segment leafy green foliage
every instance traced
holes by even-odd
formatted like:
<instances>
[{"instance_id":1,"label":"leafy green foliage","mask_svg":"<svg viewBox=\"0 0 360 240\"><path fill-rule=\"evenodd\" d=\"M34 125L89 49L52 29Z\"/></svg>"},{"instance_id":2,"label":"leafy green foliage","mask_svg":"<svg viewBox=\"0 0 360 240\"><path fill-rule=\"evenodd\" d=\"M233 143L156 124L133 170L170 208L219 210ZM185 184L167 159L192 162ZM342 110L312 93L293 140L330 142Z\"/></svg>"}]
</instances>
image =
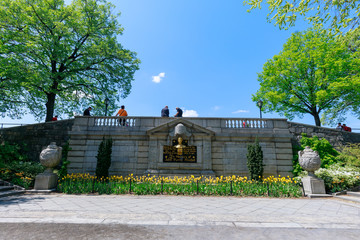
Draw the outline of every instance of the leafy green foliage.
<instances>
[{"instance_id":1,"label":"leafy green foliage","mask_svg":"<svg viewBox=\"0 0 360 240\"><path fill-rule=\"evenodd\" d=\"M293 172L294 176L299 176L303 170L300 165L298 159L298 151L304 150L306 146L308 146L313 150L318 152L321 160L321 168L328 168L339 161L337 157L339 154L329 142L329 141L324 138L319 140L318 136L314 136L310 138L305 135L307 134L302 134L302 137L300 141L301 146L297 146L293 147L293 151L294 155L293 160Z\"/></svg>"},{"instance_id":2,"label":"leafy green foliage","mask_svg":"<svg viewBox=\"0 0 360 240\"><path fill-rule=\"evenodd\" d=\"M299 176L300 173L304 171L303 170L299 163L298 157L299 158L298 152L304 149L305 148L299 145L293 145L293 158L292 162L293 164L293 168L292 172L294 176Z\"/></svg>"},{"instance_id":3,"label":"leafy green foliage","mask_svg":"<svg viewBox=\"0 0 360 240\"><path fill-rule=\"evenodd\" d=\"M336 158L336 160L346 166L351 166L360 168L360 144L358 143L356 144L349 144L342 147L341 147L339 151L340 153Z\"/></svg>"},{"instance_id":4,"label":"leafy green foliage","mask_svg":"<svg viewBox=\"0 0 360 240\"><path fill-rule=\"evenodd\" d=\"M62 155L61 164L60 168L57 173L59 178L61 179L62 178L68 174L68 170L67 167L69 163L70 165L70 161L67 160L68 154L68 152L72 149L69 146L69 142L67 142L62 148Z\"/></svg>"},{"instance_id":5,"label":"leafy green foliage","mask_svg":"<svg viewBox=\"0 0 360 240\"><path fill-rule=\"evenodd\" d=\"M99 178L104 178L106 179L109 175L109 169L111 164L112 144L112 139L107 139L103 138L102 142L100 143L98 151L98 155L95 157L97 158L96 175Z\"/></svg>"},{"instance_id":6,"label":"leafy green foliage","mask_svg":"<svg viewBox=\"0 0 360 240\"><path fill-rule=\"evenodd\" d=\"M303 32L297 32L292 35L285 44L282 51L264 64L263 71L257 76L260 83L260 89L254 94L252 99L256 102L261 99L264 103L263 108L265 112L276 112L292 120L296 116L301 117L305 114L311 114L317 126L321 126L320 114L323 113L323 121L335 122L339 119L343 120L344 112L349 111L354 107L359 105L360 101L357 102L353 97L359 95L360 83L357 71L360 66L360 62L344 43L338 40L327 31L317 28L313 28ZM347 99L353 99L351 102Z\"/></svg>"},{"instance_id":7,"label":"leafy green foliage","mask_svg":"<svg viewBox=\"0 0 360 240\"><path fill-rule=\"evenodd\" d=\"M330 28L334 29L337 31L353 29L358 28L358 19L360 15L360 2L356 0L339 1L329 0L304 0L300 1L294 0L283 1L273 0L266 0L269 10L268 21L274 21L276 25L282 28L286 28L294 26L299 17L305 17L309 22L319 26L322 26L328 24ZM264 0L244 0L244 4L251 6L250 11L256 8L261 8L261 4Z\"/></svg>"},{"instance_id":8,"label":"leafy green foliage","mask_svg":"<svg viewBox=\"0 0 360 240\"><path fill-rule=\"evenodd\" d=\"M31 162L27 161L27 156L21 152L24 146L20 146L16 144L11 144L7 142L3 142L0 146L0 178L6 181L12 182L12 183L23 187L27 189L34 185L35 178L37 174L44 171L44 167L39 163Z\"/></svg>"},{"instance_id":9,"label":"leafy green foliage","mask_svg":"<svg viewBox=\"0 0 360 240\"><path fill-rule=\"evenodd\" d=\"M248 149L247 156L247 166L249 170L251 179L253 179L258 180L262 178L264 169L263 158L263 153L260 145L259 144L257 137L254 144L249 144L247 148Z\"/></svg>"},{"instance_id":10,"label":"leafy green foliage","mask_svg":"<svg viewBox=\"0 0 360 240\"><path fill-rule=\"evenodd\" d=\"M0 144L0 163L9 163L13 161L25 161L27 160L27 156L26 155L22 153L22 148L26 147L24 146L20 146L16 144L11 144L7 142L2 142L4 143Z\"/></svg>"},{"instance_id":11,"label":"leafy green foliage","mask_svg":"<svg viewBox=\"0 0 360 240\"><path fill-rule=\"evenodd\" d=\"M130 93L131 83L134 79L134 74L140 62L136 57L136 53L123 48L116 38L124 31L117 20L118 15L112 14L114 6L104 0L74 0L67 6L63 0L1 0L0 5L0 113L15 118L27 113L25 108L39 120L46 116L46 121L50 121L54 115L66 114L73 117L73 112L81 112L90 105L94 106L94 115L101 113L104 108L104 100L106 96L110 99L109 111L116 109L115 103L121 97L125 97Z\"/></svg>"},{"instance_id":12,"label":"leafy green foliage","mask_svg":"<svg viewBox=\"0 0 360 240\"><path fill-rule=\"evenodd\" d=\"M307 146L308 146L313 150L318 152L321 160L321 167L323 168L327 168L331 165L335 164L337 162L336 160L336 156L340 155L339 154L329 142L329 141L324 138L320 139L319 140L318 136L314 136L311 138L305 136L307 135L303 135L300 141L301 145L303 149Z\"/></svg>"},{"instance_id":13,"label":"leafy green foliage","mask_svg":"<svg viewBox=\"0 0 360 240\"><path fill-rule=\"evenodd\" d=\"M358 168L347 166L340 166L339 164L335 164L326 169L322 168L315 172L316 176L324 180L326 192L332 193L350 189L356 187L360 185L360 168Z\"/></svg>"}]
</instances>

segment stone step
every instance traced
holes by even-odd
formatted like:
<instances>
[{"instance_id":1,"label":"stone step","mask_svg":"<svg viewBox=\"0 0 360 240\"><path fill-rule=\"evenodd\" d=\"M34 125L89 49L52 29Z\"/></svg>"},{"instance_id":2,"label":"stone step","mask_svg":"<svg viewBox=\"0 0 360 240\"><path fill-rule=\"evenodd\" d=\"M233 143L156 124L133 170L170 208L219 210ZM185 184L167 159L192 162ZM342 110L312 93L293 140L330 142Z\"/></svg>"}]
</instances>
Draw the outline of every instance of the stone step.
<instances>
[{"instance_id":1,"label":"stone step","mask_svg":"<svg viewBox=\"0 0 360 240\"><path fill-rule=\"evenodd\" d=\"M356 202L360 203L360 197L353 196L347 195L337 195L339 196L335 196L333 197L348 201Z\"/></svg>"},{"instance_id":2,"label":"stone step","mask_svg":"<svg viewBox=\"0 0 360 240\"><path fill-rule=\"evenodd\" d=\"M351 196L358 197L360 198L360 192L357 192L347 191L347 195Z\"/></svg>"},{"instance_id":3,"label":"stone step","mask_svg":"<svg viewBox=\"0 0 360 240\"><path fill-rule=\"evenodd\" d=\"M0 186L0 192L11 190L15 189L14 188L13 186Z\"/></svg>"},{"instance_id":4,"label":"stone step","mask_svg":"<svg viewBox=\"0 0 360 240\"><path fill-rule=\"evenodd\" d=\"M11 196L16 195L23 194L27 191L23 190L10 190L8 191L4 191L0 192L0 198L3 197Z\"/></svg>"}]
</instances>

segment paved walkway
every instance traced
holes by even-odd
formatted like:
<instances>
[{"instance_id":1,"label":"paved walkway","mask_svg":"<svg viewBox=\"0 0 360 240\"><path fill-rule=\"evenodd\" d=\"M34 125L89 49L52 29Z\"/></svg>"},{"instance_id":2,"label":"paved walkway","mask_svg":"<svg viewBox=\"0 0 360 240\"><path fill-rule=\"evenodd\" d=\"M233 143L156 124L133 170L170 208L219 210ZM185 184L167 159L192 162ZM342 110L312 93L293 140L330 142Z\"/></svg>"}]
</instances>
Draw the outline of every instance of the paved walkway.
<instances>
[{"instance_id":1,"label":"paved walkway","mask_svg":"<svg viewBox=\"0 0 360 240\"><path fill-rule=\"evenodd\" d=\"M345 238L331 238L337 236L330 234L331 239L357 239L360 234L360 204L332 198L320 199L288 199L221 197L160 196L108 195L73 195L52 194L48 195L25 195L14 197L0 198L0 228L15 226L10 224L24 224L28 223L35 224L89 224L95 226L101 225L106 226L123 225L130 226L155 226L160 229L173 226L182 227L215 227L214 229L230 229L229 233L235 231L234 229L264 229L279 229L292 229L299 232L306 229L322 231L327 234L332 232L337 233L341 232ZM276 239L285 239L290 235L286 235Z\"/></svg>"}]
</instances>

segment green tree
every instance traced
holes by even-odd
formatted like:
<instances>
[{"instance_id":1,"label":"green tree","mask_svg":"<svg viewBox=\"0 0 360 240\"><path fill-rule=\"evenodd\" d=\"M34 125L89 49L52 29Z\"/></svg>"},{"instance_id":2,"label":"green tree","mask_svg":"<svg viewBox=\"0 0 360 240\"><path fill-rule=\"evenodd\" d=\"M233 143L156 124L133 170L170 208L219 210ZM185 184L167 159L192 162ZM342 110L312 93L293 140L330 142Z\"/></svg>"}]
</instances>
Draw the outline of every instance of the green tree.
<instances>
[{"instance_id":1,"label":"green tree","mask_svg":"<svg viewBox=\"0 0 360 240\"><path fill-rule=\"evenodd\" d=\"M359 28L360 6L360 2L356 0L289 0L285 1L273 0L266 0L269 11L267 18L269 22L273 22L282 29L294 26L299 16L318 26L322 26L327 25L331 28L337 31L351 31ZM260 9L263 2L263 0L244 0L244 4L250 6L249 11L258 8Z\"/></svg>"},{"instance_id":2,"label":"green tree","mask_svg":"<svg viewBox=\"0 0 360 240\"><path fill-rule=\"evenodd\" d=\"M264 64L263 71L257 76L260 83L260 88L253 97L253 101L263 100L264 104L264 111L275 111L291 119L297 116L301 117L305 114L311 114L314 118L316 126L321 126L320 113L333 113L333 117L330 119L324 114L323 119L335 121L343 117L338 110L345 104L346 100L357 94L360 88L358 73L354 72L359 68L359 61L349 49L346 45L339 41L332 35L321 29L313 28L303 32L297 32L292 35L285 44L282 51ZM359 105L354 102L353 106Z\"/></svg>"},{"instance_id":3,"label":"green tree","mask_svg":"<svg viewBox=\"0 0 360 240\"><path fill-rule=\"evenodd\" d=\"M257 138L256 139L254 144L249 144L247 147L248 152L247 153L247 166L249 170L251 179L259 180L263 175L264 168L263 159L263 153L261 147Z\"/></svg>"},{"instance_id":4,"label":"green tree","mask_svg":"<svg viewBox=\"0 0 360 240\"><path fill-rule=\"evenodd\" d=\"M32 114L39 120L46 116L46 121L50 121L54 114L58 115L65 114L72 115L73 112L82 112L88 105L93 105L95 115L99 108L103 109L105 96L110 99L110 109L114 109L116 100L129 94L135 71L138 69L139 62L135 53L123 48L116 37L124 32L117 20L118 15L113 15L111 10L115 7L104 0L73 0L70 4L66 5L63 0L1 0L0 5L0 113L14 118L19 117L27 111Z\"/></svg>"},{"instance_id":5,"label":"green tree","mask_svg":"<svg viewBox=\"0 0 360 240\"><path fill-rule=\"evenodd\" d=\"M103 177L105 180L109 175L109 169L111 164L112 144L112 139L107 139L103 138L102 142L100 143L98 151L98 155L96 156L97 160L96 172L96 176L99 178Z\"/></svg>"}]
</instances>

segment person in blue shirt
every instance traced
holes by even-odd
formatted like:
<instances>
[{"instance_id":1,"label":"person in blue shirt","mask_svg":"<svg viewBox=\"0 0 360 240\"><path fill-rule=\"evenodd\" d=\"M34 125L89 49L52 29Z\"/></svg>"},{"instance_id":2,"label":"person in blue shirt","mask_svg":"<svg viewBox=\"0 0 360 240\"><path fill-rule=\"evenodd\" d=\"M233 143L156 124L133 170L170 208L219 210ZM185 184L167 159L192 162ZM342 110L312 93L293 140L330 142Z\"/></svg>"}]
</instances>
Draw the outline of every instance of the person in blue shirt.
<instances>
[{"instance_id":1,"label":"person in blue shirt","mask_svg":"<svg viewBox=\"0 0 360 240\"><path fill-rule=\"evenodd\" d=\"M178 107L176 107L177 113L173 116L176 117L182 117L183 112L182 109L181 109Z\"/></svg>"},{"instance_id":2,"label":"person in blue shirt","mask_svg":"<svg viewBox=\"0 0 360 240\"><path fill-rule=\"evenodd\" d=\"M169 111L168 106L165 106L161 111L161 117L169 117Z\"/></svg>"}]
</instances>

